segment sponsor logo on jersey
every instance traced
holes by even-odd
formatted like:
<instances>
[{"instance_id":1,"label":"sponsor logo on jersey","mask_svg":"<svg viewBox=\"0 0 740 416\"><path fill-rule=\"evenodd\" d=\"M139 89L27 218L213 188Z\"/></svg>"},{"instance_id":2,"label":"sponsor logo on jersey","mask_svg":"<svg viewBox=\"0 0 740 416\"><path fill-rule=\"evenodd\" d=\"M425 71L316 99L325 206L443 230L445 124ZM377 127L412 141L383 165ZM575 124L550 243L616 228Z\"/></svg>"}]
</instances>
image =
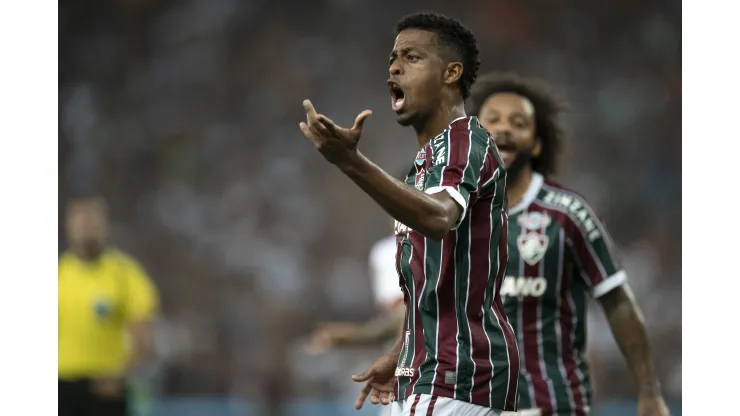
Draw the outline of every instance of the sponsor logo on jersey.
<instances>
[{"instance_id":1,"label":"sponsor logo on jersey","mask_svg":"<svg viewBox=\"0 0 740 416\"><path fill-rule=\"evenodd\" d=\"M571 214L570 216L586 234L589 241L592 243L601 237L601 232L595 221L591 216L588 209L580 199L568 194L554 192L549 190L543 200L547 204L555 205L564 208Z\"/></svg>"},{"instance_id":2,"label":"sponsor logo on jersey","mask_svg":"<svg viewBox=\"0 0 740 416\"><path fill-rule=\"evenodd\" d=\"M401 357L401 361L402 365L397 367L395 371L395 377L414 377L414 368L404 366L405 363L408 357L410 337L412 332L408 329L405 333L403 353Z\"/></svg>"},{"instance_id":3,"label":"sponsor logo on jersey","mask_svg":"<svg viewBox=\"0 0 740 416\"><path fill-rule=\"evenodd\" d=\"M535 232L530 232L528 233L517 237L517 245L521 258L528 264L532 266L536 265L544 256L547 250L549 243L549 238L545 235Z\"/></svg>"},{"instance_id":4,"label":"sponsor logo on jersey","mask_svg":"<svg viewBox=\"0 0 740 416\"><path fill-rule=\"evenodd\" d=\"M536 212L525 212L520 215L517 219L517 223L524 229L534 231L542 229L547 227L551 224L552 220L550 216L546 213Z\"/></svg>"},{"instance_id":5,"label":"sponsor logo on jersey","mask_svg":"<svg viewBox=\"0 0 740 416\"><path fill-rule=\"evenodd\" d=\"M433 152L437 154L433 162L434 166L446 164L446 147L442 147L447 141L444 136L445 135L441 135L433 139L432 144Z\"/></svg>"},{"instance_id":6,"label":"sponsor logo on jersey","mask_svg":"<svg viewBox=\"0 0 740 416\"><path fill-rule=\"evenodd\" d=\"M503 297L539 297L543 296L547 288L547 280L543 277L524 277L506 276L503 282L500 291L500 295Z\"/></svg>"}]
</instances>

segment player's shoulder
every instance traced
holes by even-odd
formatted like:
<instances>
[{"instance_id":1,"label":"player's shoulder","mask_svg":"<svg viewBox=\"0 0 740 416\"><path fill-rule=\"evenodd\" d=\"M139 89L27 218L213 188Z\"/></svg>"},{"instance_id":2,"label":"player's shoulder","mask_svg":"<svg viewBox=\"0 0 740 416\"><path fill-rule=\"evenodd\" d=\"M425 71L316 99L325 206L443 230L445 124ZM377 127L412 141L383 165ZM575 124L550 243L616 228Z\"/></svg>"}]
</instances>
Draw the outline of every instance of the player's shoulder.
<instances>
[{"instance_id":1,"label":"player's shoulder","mask_svg":"<svg viewBox=\"0 0 740 416\"><path fill-rule=\"evenodd\" d=\"M450 143L459 142L464 142L476 147L487 147L491 138L489 133L480 123L476 117L472 116L455 119L444 132L432 140L432 144L449 141Z\"/></svg>"},{"instance_id":2,"label":"player's shoulder","mask_svg":"<svg viewBox=\"0 0 740 416\"><path fill-rule=\"evenodd\" d=\"M589 233L594 230L600 228L601 222L591 205L582 194L551 179L545 179L540 193L537 198L540 203L556 211L564 213L566 218L578 228Z\"/></svg>"},{"instance_id":3,"label":"player's shoulder","mask_svg":"<svg viewBox=\"0 0 740 416\"><path fill-rule=\"evenodd\" d=\"M65 250L59 254L58 262L58 266L60 270L61 269L72 264L76 261L76 258L72 252L68 250Z\"/></svg>"},{"instance_id":4,"label":"player's shoulder","mask_svg":"<svg viewBox=\"0 0 740 416\"><path fill-rule=\"evenodd\" d=\"M552 204L561 206L565 208L569 208L574 205L579 206L588 206L590 209L590 205L582 194L568 187L557 181L550 178L544 178L541 191L536 198L548 205Z\"/></svg>"},{"instance_id":5,"label":"player's shoulder","mask_svg":"<svg viewBox=\"0 0 740 416\"><path fill-rule=\"evenodd\" d=\"M107 259L121 267L138 270L142 268L141 263L130 254L119 248L112 247L107 249L105 255Z\"/></svg>"}]
</instances>

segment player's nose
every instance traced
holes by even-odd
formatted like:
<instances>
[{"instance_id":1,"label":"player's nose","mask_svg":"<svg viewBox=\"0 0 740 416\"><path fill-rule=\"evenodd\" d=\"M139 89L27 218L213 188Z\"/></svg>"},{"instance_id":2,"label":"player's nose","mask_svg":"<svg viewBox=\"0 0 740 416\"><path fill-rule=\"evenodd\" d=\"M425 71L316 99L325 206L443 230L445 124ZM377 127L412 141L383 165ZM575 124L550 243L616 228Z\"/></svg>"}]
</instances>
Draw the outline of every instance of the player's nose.
<instances>
[{"instance_id":1,"label":"player's nose","mask_svg":"<svg viewBox=\"0 0 740 416\"><path fill-rule=\"evenodd\" d=\"M401 65L397 62L400 60L396 60L390 65L389 70L389 72L391 77L397 76L401 74Z\"/></svg>"}]
</instances>

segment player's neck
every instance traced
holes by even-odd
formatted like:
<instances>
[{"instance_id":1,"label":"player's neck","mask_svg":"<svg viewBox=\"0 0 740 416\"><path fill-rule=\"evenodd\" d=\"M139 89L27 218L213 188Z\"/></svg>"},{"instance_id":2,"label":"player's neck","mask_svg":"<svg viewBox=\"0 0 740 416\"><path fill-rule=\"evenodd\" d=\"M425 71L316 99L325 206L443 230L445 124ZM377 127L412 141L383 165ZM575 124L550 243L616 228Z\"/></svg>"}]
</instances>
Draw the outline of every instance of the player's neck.
<instances>
[{"instance_id":1,"label":"player's neck","mask_svg":"<svg viewBox=\"0 0 740 416\"><path fill-rule=\"evenodd\" d=\"M453 121L466 115L463 101L458 104L451 106L443 106L431 117L424 122L414 126L414 128L417 134L417 143L421 149L425 144L438 135L450 125Z\"/></svg>"},{"instance_id":2,"label":"player's neck","mask_svg":"<svg viewBox=\"0 0 740 416\"><path fill-rule=\"evenodd\" d=\"M532 181L532 169L523 169L512 182L507 184L506 190L509 207L514 207L520 202L527 191Z\"/></svg>"}]
</instances>

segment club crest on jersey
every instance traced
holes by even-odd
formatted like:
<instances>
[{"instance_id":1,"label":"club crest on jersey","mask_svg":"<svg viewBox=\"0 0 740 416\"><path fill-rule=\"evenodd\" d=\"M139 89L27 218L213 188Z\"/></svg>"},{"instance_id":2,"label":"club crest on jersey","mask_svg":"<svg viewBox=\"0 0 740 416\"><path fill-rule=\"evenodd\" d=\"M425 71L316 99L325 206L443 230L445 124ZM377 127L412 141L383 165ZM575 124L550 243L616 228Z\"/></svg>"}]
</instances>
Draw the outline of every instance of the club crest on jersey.
<instances>
[{"instance_id":1,"label":"club crest on jersey","mask_svg":"<svg viewBox=\"0 0 740 416\"><path fill-rule=\"evenodd\" d=\"M415 166L416 164L417 171L420 171L426 161L426 152L424 148L422 148L417 154L415 161Z\"/></svg>"},{"instance_id":2,"label":"club crest on jersey","mask_svg":"<svg viewBox=\"0 0 740 416\"><path fill-rule=\"evenodd\" d=\"M528 264L532 266L536 265L544 256L547 250L549 243L549 238L545 235L534 232L530 232L528 233L517 237L517 244L521 258Z\"/></svg>"},{"instance_id":3,"label":"club crest on jersey","mask_svg":"<svg viewBox=\"0 0 740 416\"><path fill-rule=\"evenodd\" d=\"M534 212L525 212L520 215L517 219L517 223L524 229L533 231L542 229L547 227L551 224L552 220L550 216L546 213Z\"/></svg>"}]
</instances>

